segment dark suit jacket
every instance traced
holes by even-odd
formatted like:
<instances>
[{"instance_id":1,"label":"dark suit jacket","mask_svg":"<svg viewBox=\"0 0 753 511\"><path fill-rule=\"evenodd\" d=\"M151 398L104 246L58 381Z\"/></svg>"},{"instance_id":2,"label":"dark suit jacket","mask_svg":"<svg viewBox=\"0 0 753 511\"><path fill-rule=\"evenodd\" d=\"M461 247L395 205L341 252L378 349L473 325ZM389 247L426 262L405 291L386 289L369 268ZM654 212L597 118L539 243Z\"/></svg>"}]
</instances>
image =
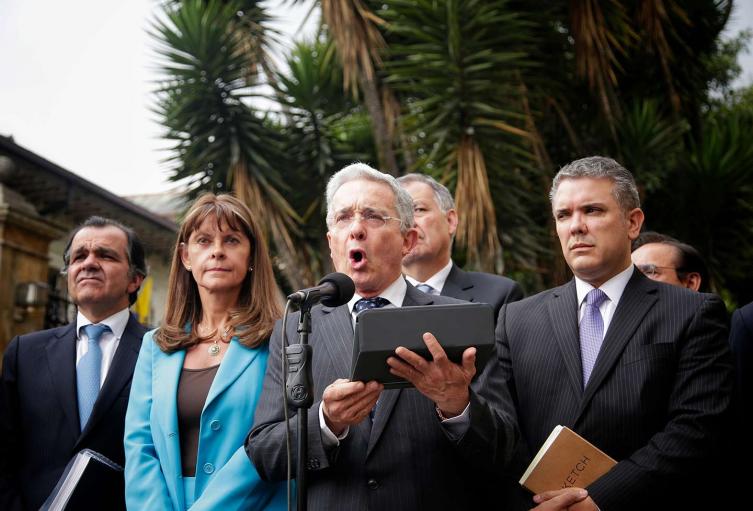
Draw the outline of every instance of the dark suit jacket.
<instances>
[{"instance_id":1,"label":"dark suit jacket","mask_svg":"<svg viewBox=\"0 0 753 511\"><path fill-rule=\"evenodd\" d=\"M750 410L753 397L753 301L735 311L732 316L729 342L734 356L737 376L738 388L741 398L739 402L742 407L744 413Z\"/></svg>"},{"instance_id":2,"label":"dark suit jacket","mask_svg":"<svg viewBox=\"0 0 753 511\"><path fill-rule=\"evenodd\" d=\"M132 375L145 328L132 316L128 322L89 420L83 432L80 431L76 387L76 338L75 323L59 328L18 336L12 340L4 354L0 403L0 509L37 510L51 492L69 460L80 450L89 448L104 455L122 466L124 462L123 436L124 422ZM112 502L92 502L92 509L125 509L123 492L112 496Z\"/></svg>"},{"instance_id":3,"label":"dark suit jacket","mask_svg":"<svg viewBox=\"0 0 753 511\"><path fill-rule=\"evenodd\" d=\"M349 309L346 305L335 308L317 306L312 309L312 333L309 341L313 348L313 373L315 401L308 414L308 510L445 510L484 509L479 492L491 486L483 484L487 476L507 463L517 436L509 397L504 389L481 388L475 381L471 395L469 430L459 440L451 440L442 427L433 403L414 389L386 390L381 394L373 424L368 419L350 428L349 434L335 450L325 449L321 436L318 413L323 389L337 378L349 378L352 359L353 326ZM281 326L278 321L270 343L270 358L254 425L246 449L263 479L270 480L286 479L286 457L281 387L280 348ZM427 305L434 303L458 303L453 299L427 295L417 290L409 284L403 306ZM298 318L294 315L288 319L288 338L295 343ZM297 423L292 410L291 428L294 440ZM296 456L294 451L292 469L295 474ZM492 363L492 372L499 367Z\"/></svg>"},{"instance_id":4,"label":"dark suit jacket","mask_svg":"<svg viewBox=\"0 0 753 511\"><path fill-rule=\"evenodd\" d=\"M583 390L578 328L578 309L575 281L502 308L497 327L498 356L517 411L522 440L515 467L511 492L516 503L507 507L525 509L532 507L531 495L519 487L517 480L552 430L558 423L573 429L620 462L611 471L588 487L589 494L602 511L617 509L689 509L681 504L683 498L697 499L700 494L735 493L734 488L719 488L719 492L697 490L715 487L710 481L723 464L712 463L726 429L733 386L732 366L727 345L726 311L719 297L651 281L635 270L616 308L587 387Z\"/></svg>"},{"instance_id":5,"label":"dark suit jacket","mask_svg":"<svg viewBox=\"0 0 753 511\"><path fill-rule=\"evenodd\" d=\"M494 317L496 318L502 305L522 299L524 294L517 282L505 277L487 273L464 271L454 264L445 282L441 295L455 298L470 302L485 303L494 306Z\"/></svg>"}]
</instances>

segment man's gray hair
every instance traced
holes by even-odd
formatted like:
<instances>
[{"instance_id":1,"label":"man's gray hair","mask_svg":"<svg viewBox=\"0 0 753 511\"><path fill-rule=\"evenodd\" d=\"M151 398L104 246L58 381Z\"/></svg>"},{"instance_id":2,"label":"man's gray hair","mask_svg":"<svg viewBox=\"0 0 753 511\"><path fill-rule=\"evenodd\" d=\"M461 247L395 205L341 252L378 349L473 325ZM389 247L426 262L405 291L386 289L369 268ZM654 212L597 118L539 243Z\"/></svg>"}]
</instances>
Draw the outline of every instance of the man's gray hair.
<instances>
[{"instance_id":1,"label":"man's gray hair","mask_svg":"<svg viewBox=\"0 0 753 511\"><path fill-rule=\"evenodd\" d=\"M418 182L428 185L433 191L436 203L442 212L446 213L452 209L455 209L455 203L452 195L447 187L437 181L432 177L428 175L419 173L409 173L396 179L402 185Z\"/></svg>"},{"instance_id":2,"label":"man's gray hair","mask_svg":"<svg viewBox=\"0 0 753 511\"><path fill-rule=\"evenodd\" d=\"M395 196L395 206L398 216L401 221L401 232L404 233L414 226L413 203L410 194L398 184L397 180L391 175L379 171L363 163L355 163L345 167L333 175L328 182L326 190L327 213L326 220L328 228L331 229L334 223L333 198L338 189L345 183L360 179L384 183L391 188Z\"/></svg>"},{"instance_id":3,"label":"man's gray hair","mask_svg":"<svg viewBox=\"0 0 753 511\"><path fill-rule=\"evenodd\" d=\"M614 184L613 194L624 213L640 207L640 198L633 175L616 161L610 158L599 156L591 156L574 161L562 167L554 177L549 196L551 203L562 180L574 178L603 178L612 180Z\"/></svg>"}]
</instances>

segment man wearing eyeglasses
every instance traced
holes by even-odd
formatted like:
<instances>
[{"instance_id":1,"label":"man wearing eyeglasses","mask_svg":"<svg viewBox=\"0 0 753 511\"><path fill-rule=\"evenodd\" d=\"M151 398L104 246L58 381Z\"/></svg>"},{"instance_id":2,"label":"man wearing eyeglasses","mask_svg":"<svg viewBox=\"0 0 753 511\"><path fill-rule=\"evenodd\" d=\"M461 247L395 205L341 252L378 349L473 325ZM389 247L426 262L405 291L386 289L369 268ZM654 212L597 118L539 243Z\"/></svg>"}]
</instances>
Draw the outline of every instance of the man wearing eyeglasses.
<instances>
[{"instance_id":1,"label":"man wearing eyeglasses","mask_svg":"<svg viewBox=\"0 0 753 511\"><path fill-rule=\"evenodd\" d=\"M423 291L430 294L448 296L471 302L487 303L493 306L495 319L502 304L521 299L524 295L517 283L506 277L485 273L464 271L452 262L451 255L453 240L458 224L458 217L453 198L448 189L428 175L413 173L401 177L397 180L413 199L415 224L418 235L416 245L403 259L403 270L408 281Z\"/></svg>"},{"instance_id":2,"label":"man wearing eyeglasses","mask_svg":"<svg viewBox=\"0 0 753 511\"><path fill-rule=\"evenodd\" d=\"M517 439L511 400L504 388L482 387L475 378L475 347L464 351L460 365L449 361L436 339L430 333L423 337L433 359L428 361L402 347L387 361L395 374L413 382L414 388L384 390L380 383L347 380L351 366L354 318L361 308L413 306L459 302L450 298L425 294L406 282L401 273L401 261L416 243L412 198L392 177L363 164L352 164L334 175L327 185L327 239L335 269L352 277L357 292L348 304L333 308L319 305L312 308L312 332L309 341L313 348L314 404L309 414L308 510L474 510L495 508L489 478L504 469ZM246 449L263 479L280 480L287 478L284 411L279 391L284 381L279 365L281 335L279 322L270 341L270 360L255 420ZM295 314L288 322L288 338L295 337L297 321ZM499 368L493 363L483 374L497 375Z\"/></svg>"},{"instance_id":3,"label":"man wearing eyeglasses","mask_svg":"<svg viewBox=\"0 0 753 511\"><path fill-rule=\"evenodd\" d=\"M672 237L652 231L645 231L640 234L633 243L631 259L639 270L651 279L701 292L710 292L708 269L701 255L695 248Z\"/></svg>"}]
</instances>

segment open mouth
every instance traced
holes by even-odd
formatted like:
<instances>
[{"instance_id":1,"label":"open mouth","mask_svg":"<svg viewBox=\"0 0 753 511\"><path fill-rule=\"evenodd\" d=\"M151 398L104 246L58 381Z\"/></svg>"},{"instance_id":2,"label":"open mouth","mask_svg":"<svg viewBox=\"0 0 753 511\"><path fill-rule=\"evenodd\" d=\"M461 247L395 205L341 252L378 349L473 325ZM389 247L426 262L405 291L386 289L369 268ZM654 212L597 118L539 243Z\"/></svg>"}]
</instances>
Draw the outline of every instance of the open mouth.
<instances>
[{"instance_id":1,"label":"open mouth","mask_svg":"<svg viewBox=\"0 0 753 511\"><path fill-rule=\"evenodd\" d=\"M352 263L357 264L364 262L366 258L365 253L362 249L352 249L349 253L349 258Z\"/></svg>"}]
</instances>

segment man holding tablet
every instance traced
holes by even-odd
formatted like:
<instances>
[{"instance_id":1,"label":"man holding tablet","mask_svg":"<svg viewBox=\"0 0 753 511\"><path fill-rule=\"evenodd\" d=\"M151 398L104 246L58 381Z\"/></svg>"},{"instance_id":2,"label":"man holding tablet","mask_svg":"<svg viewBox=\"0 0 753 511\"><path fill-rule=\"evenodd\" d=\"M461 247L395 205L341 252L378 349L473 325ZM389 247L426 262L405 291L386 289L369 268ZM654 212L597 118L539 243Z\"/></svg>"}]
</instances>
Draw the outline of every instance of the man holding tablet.
<instances>
[{"instance_id":1,"label":"man holding tablet","mask_svg":"<svg viewBox=\"0 0 753 511\"><path fill-rule=\"evenodd\" d=\"M385 390L379 382L350 381L354 318L363 309L459 303L454 299L424 294L408 284L401 274L401 260L416 244L412 198L392 177L361 163L346 167L332 177L327 188L327 237L335 269L352 277L357 291L350 303L334 308L319 305L312 309L312 332L309 341L313 348L314 404L309 414L308 509L338 510L367 509L413 510L418 509L446 510L487 509L495 506L488 494L490 478L505 468L517 440L512 404L506 389L481 388L476 378L475 347L464 350L460 364L451 362L433 335L426 333L423 340L432 356L430 361L400 346L387 361L393 374L412 382L413 388ZM270 360L254 426L247 443L247 451L262 477L271 481L287 478L284 411L280 391L283 380L279 363L281 326L279 322L270 342ZM297 316L288 320L288 338L296 336ZM497 372L496 365L486 367L485 371Z\"/></svg>"}]
</instances>

